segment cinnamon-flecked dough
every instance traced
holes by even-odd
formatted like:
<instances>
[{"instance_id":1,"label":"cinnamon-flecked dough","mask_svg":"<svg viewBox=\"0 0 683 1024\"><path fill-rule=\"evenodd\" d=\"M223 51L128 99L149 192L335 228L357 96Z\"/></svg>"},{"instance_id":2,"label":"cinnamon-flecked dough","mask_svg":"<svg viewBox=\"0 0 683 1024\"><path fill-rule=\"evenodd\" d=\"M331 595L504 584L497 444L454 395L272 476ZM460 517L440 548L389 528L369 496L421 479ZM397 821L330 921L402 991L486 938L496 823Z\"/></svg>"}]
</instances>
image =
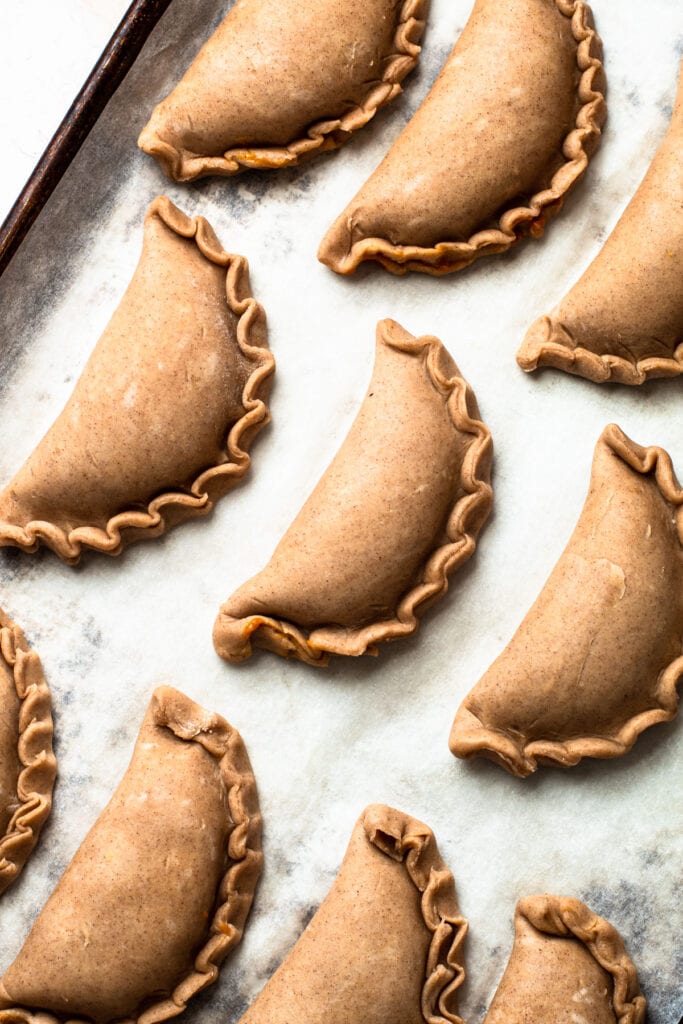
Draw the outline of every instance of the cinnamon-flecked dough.
<instances>
[{"instance_id":1,"label":"cinnamon-flecked dough","mask_svg":"<svg viewBox=\"0 0 683 1024\"><path fill-rule=\"evenodd\" d=\"M401 92L400 82L417 65L428 0L278 0L276 13L270 0L238 0L168 97L156 106L137 143L143 150L157 158L168 177L183 182L207 175L232 175L248 168L275 168L295 165L305 157L337 148Z\"/></svg>"},{"instance_id":2,"label":"cinnamon-flecked dough","mask_svg":"<svg viewBox=\"0 0 683 1024\"><path fill-rule=\"evenodd\" d=\"M248 450L254 435L268 422L267 391L275 361L265 345L264 310L251 296L246 259L225 253L204 218L188 218L163 196L150 205L145 221L143 252L134 276L120 304L96 346L62 413L0 496L0 545L14 545L32 553L42 542L69 563L77 562L84 547L115 556L133 539L158 536L177 521L209 513L215 501L242 478L250 465Z\"/></svg>"},{"instance_id":3,"label":"cinnamon-flecked dough","mask_svg":"<svg viewBox=\"0 0 683 1024\"><path fill-rule=\"evenodd\" d=\"M241 939L261 869L261 821L254 778L242 738L223 718L207 711L173 688L156 689L138 737L132 760L116 792L82 844L35 923L21 951L0 982L0 1024L52 1024L74 1020L152 1024L178 1015L192 996L215 981L222 961Z\"/></svg>"},{"instance_id":4,"label":"cinnamon-flecked dough","mask_svg":"<svg viewBox=\"0 0 683 1024\"><path fill-rule=\"evenodd\" d=\"M0 608L0 894L15 881L35 846L52 806L52 794L56 773L56 760L52 749L53 727L50 695L38 655L30 650L21 629Z\"/></svg>"},{"instance_id":5,"label":"cinnamon-flecked dough","mask_svg":"<svg viewBox=\"0 0 683 1024\"><path fill-rule=\"evenodd\" d=\"M235 592L221 608L214 629L214 644L219 655L235 663L250 657L253 645L316 665L326 665L330 653L355 656L374 652L377 643L413 634L426 607L447 591L449 574L470 558L491 508L490 472L492 449L490 430L480 421L475 397L442 344L434 337L415 338L392 320L378 324L375 367L367 395L344 443L264 569Z\"/></svg>"},{"instance_id":6,"label":"cinnamon-flecked dough","mask_svg":"<svg viewBox=\"0 0 683 1024\"><path fill-rule=\"evenodd\" d=\"M452 875L440 857L433 833L427 826L398 811L379 805L368 806L356 825L339 872L330 891L299 940L242 1018L239 1024L331 1024L387 1024L390 1020L407 1024L463 1024L457 1012L457 991L465 976L462 953L467 924L459 912Z\"/></svg>"},{"instance_id":7,"label":"cinnamon-flecked dough","mask_svg":"<svg viewBox=\"0 0 683 1024\"><path fill-rule=\"evenodd\" d=\"M524 234L541 235L549 215L560 208L566 195L582 175L597 144L606 115L601 43L595 32L590 7L579 0L476 0L468 23L425 101L395 142L381 164L328 231L319 248L319 259L339 274L352 274L362 261L374 259L396 275L412 270L438 275L460 270L480 256L506 251Z\"/></svg>"},{"instance_id":8,"label":"cinnamon-flecked dough","mask_svg":"<svg viewBox=\"0 0 683 1024\"><path fill-rule=\"evenodd\" d=\"M672 719L677 711L677 684L683 676L683 491L676 480L670 457L663 449L636 445L614 424L605 429L596 447L589 493L574 533L553 572L510 643L462 703L451 730L451 751L463 759L484 754L521 778L536 770L538 764L574 765L584 757L613 758L628 751L645 728Z\"/></svg>"},{"instance_id":9,"label":"cinnamon-flecked dough","mask_svg":"<svg viewBox=\"0 0 683 1024\"><path fill-rule=\"evenodd\" d=\"M573 1022L589 1024L644 1024L646 1001L641 993L636 969L616 929L579 900L551 895L538 895L519 900L515 914L515 940L509 962L483 1024L569 1024Z\"/></svg>"},{"instance_id":10,"label":"cinnamon-flecked dough","mask_svg":"<svg viewBox=\"0 0 683 1024\"><path fill-rule=\"evenodd\" d=\"M653 378L670 378L683 374L683 133L683 63L671 124L644 179L601 251L575 286L549 314L532 324L516 357L521 368L528 372L542 366L555 367L599 383L611 381L635 386Z\"/></svg>"}]
</instances>

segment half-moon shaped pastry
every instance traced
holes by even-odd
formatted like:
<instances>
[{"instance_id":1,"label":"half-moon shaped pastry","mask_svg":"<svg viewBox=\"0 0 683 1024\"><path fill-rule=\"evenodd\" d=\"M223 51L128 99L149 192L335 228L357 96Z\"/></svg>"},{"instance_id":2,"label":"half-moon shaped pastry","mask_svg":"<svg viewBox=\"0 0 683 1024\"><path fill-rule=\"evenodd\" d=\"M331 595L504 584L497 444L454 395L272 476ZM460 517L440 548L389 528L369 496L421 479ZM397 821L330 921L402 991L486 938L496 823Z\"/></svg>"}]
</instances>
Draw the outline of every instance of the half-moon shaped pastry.
<instances>
[{"instance_id":1,"label":"half-moon shaped pastry","mask_svg":"<svg viewBox=\"0 0 683 1024\"><path fill-rule=\"evenodd\" d=\"M0 608L0 894L18 877L36 844L43 826L51 810L53 789L56 773L56 761L52 748L53 727L50 696L38 655L30 650L20 628Z\"/></svg>"},{"instance_id":2,"label":"half-moon shaped pastry","mask_svg":"<svg viewBox=\"0 0 683 1024\"><path fill-rule=\"evenodd\" d=\"M573 288L549 315L539 318L529 330L516 358L521 368L529 372L540 366L551 366L601 383L609 381L637 385L651 378L674 377L683 373L683 296L680 285L683 278L683 69L671 125L640 187L596 259Z\"/></svg>"},{"instance_id":3,"label":"half-moon shaped pastry","mask_svg":"<svg viewBox=\"0 0 683 1024\"><path fill-rule=\"evenodd\" d=\"M594 30L590 7L579 0L477 0L466 27L425 101L395 142L382 163L328 231L319 249L319 259L339 274L351 274L362 261L375 260L396 275L413 270L439 275L461 269L479 257L508 250L523 234L541 235L549 215L560 208L567 193L584 173L606 115L600 41Z\"/></svg>"},{"instance_id":4,"label":"half-moon shaped pastry","mask_svg":"<svg viewBox=\"0 0 683 1024\"><path fill-rule=\"evenodd\" d=\"M453 876L441 859L432 831L427 826L383 805L368 807L354 828L349 846L333 886L301 937L242 1018L240 1024L330 1024L387 1024L390 1020L408 1024L463 1024L457 1012L457 992L465 976L462 951L467 926L458 909Z\"/></svg>"},{"instance_id":5,"label":"half-moon shaped pastry","mask_svg":"<svg viewBox=\"0 0 683 1024\"><path fill-rule=\"evenodd\" d=\"M558 1024L571 1021L595 1024L644 1024L646 1001L641 993L636 970L616 929L577 899L540 895L519 900L515 914L515 939L511 957L487 1015L483 1024L515 1024L528 1021L537 1024Z\"/></svg>"},{"instance_id":6,"label":"half-moon shaped pastry","mask_svg":"<svg viewBox=\"0 0 683 1024\"><path fill-rule=\"evenodd\" d=\"M368 393L344 443L264 569L235 592L221 608L214 629L214 644L219 655L236 663L249 657L254 645L316 665L326 665L330 653L354 656L374 652L377 643L414 634L425 607L447 591L447 576L470 557L491 507L490 469L492 448L490 432L479 419L475 396L440 342L434 337L415 338L393 321L384 319L377 327L376 361Z\"/></svg>"},{"instance_id":7,"label":"half-moon shaped pastry","mask_svg":"<svg viewBox=\"0 0 683 1024\"><path fill-rule=\"evenodd\" d=\"M136 743L131 763L113 797L85 839L32 928L21 951L0 982L0 1023L5 1024L52 1024L76 1020L154 1024L180 1014L190 998L216 980L220 963L241 939L262 864L260 843L261 825L255 782L241 736L222 718L203 709L173 688L156 689Z\"/></svg>"},{"instance_id":8,"label":"half-moon shaped pastry","mask_svg":"<svg viewBox=\"0 0 683 1024\"><path fill-rule=\"evenodd\" d=\"M146 215L143 254L121 303L98 342L64 410L0 497L0 545L15 545L31 553L43 542L67 562L76 563L84 546L115 556L133 539L157 536L180 520L208 513L216 500L243 477L251 462L247 451L255 434L269 419L265 398L274 360L266 347L263 308L250 296L247 260L225 253L205 219L185 217L166 197L157 197Z\"/></svg>"},{"instance_id":9,"label":"half-moon shaped pastry","mask_svg":"<svg viewBox=\"0 0 683 1024\"><path fill-rule=\"evenodd\" d=\"M638 446L613 424L605 429L596 447L588 496L574 533L544 587L510 643L462 703L451 730L450 745L453 754L465 758L483 754L522 778L544 763L573 766L584 757L611 758L627 752L644 729L673 718L677 709L677 683L683 676L683 490L677 483L669 456L660 448Z\"/></svg>"},{"instance_id":10,"label":"half-moon shaped pastry","mask_svg":"<svg viewBox=\"0 0 683 1024\"><path fill-rule=\"evenodd\" d=\"M143 150L157 158L168 177L183 182L207 175L230 176L246 168L274 168L296 165L302 158L337 148L401 92L400 82L417 64L428 0L278 0L276 17L270 0L238 0L169 96L157 106L137 142Z\"/></svg>"}]
</instances>

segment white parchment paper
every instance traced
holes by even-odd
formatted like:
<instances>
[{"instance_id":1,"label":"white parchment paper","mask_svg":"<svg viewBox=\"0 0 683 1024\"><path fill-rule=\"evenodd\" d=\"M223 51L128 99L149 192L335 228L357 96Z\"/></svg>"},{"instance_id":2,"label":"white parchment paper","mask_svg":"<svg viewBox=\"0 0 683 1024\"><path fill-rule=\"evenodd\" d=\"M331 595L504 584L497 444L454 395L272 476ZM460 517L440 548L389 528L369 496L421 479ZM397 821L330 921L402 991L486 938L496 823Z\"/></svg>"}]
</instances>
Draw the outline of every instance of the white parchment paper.
<instances>
[{"instance_id":1,"label":"white parchment paper","mask_svg":"<svg viewBox=\"0 0 683 1024\"><path fill-rule=\"evenodd\" d=\"M1 282L0 480L7 481L59 412L98 336L118 303L139 257L143 213L154 195L164 191L187 212L207 215L227 249L249 256L255 294L265 304L278 371L272 398L273 424L253 447L253 469L244 485L220 502L211 518L176 528L162 540L134 546L118 560L89 556L74 570L51 555L0 551L0 601L40 652L53 695L60 774L52 818L20 881L0 902L0 971L11 962L50 891L124 772L152 687L172 683L234 723L245 737L257 777L265 825L265 871L243 944L223 969L219 983L192 1004L187 1020L233 1024L297 938L336 874L355 819L369 801L386 801L430 823L455 877L463 911L471 923L462 1013L472 1023L482 1019L512 946L512 914L518 896L545 891L579 896L618 926L637 964L650 1006L650 1024L676 1024L683 1010L680 890L683 841L680 722L649 730L629 755L613 762L588 762L570 771L544 770L522 783L489 763L458 763L447 750L448 729L458 704L510 637L562 551L584 502L594 444L606 423L615 421L638 442L666 446L683 476L681 381L653 383L640 389L603 388L557 373L523 376L513 357L529 323L556 302L595 255L639 183L668 124L683 44L683 18L678 0L650 0L649 5L595 0L596 19L605 44L611 118L590 171L544 239L440 281L415 275L399 280L374 267L344 281L317 263L315 253L323 232L376 165L429 87L469 15L470 0L433 0L421 69L406 81L406 93L340 152L289 171L174 187L134 144L140 127L230 5L221 0L183 0L172 5ZM495 512L472 562L453 581L447 598L427 614L418 636L362 661L337 659L325 673L263 654L238 667L221 663L211 647L211 628L218 606L235 587L261 567L345 436L370 378L376 320L391 315L413 332L441 336L472 385L495 440Z\"/></svg>"}]
</instances>

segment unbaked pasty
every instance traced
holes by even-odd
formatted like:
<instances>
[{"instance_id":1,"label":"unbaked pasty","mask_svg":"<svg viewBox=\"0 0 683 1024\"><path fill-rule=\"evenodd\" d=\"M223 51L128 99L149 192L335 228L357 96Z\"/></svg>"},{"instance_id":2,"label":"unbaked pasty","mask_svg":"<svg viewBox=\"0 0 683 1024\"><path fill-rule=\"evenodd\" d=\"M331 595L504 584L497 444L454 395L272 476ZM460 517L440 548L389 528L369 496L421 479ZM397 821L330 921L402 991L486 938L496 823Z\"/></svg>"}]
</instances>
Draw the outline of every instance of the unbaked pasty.
<instances>
[{"instance_id":1,"label":"unbaked pasty","mask_svg":"<svg viewBox=\"0 0 683 1024\"><path fill-rule=\"evenodd\" d=\"M192 996L215 981L223 958L239 943L261 869L261 822L253 773L241 737L222 717L208 712L177 691L163 686L155 691L136 744L132 761L116 792L82 844L35 923L21 951L0 982L0 1024L44 1024L81 1019L102 1023L115 1020L153 1024L178 1015Z\"/></svg>"},{"instance_id":2,"label":"unbaked pasty","mask_svg":"<svg viewBox=\"0 0 683 1024\"><path fill-rule=\"evenodd\" d=\"M250 462L247 450L254 435L269 419L263 395L275 363L266 347L263 310L250 294L246 259L223 252L209 224L202 218L189 219L164 196L153 201L146 216L144 245L140 262L122 301L97 344L62 413L0 497L0 543L34 552L42 541L67 562L75 563L86 546L115 556L133 538L157 536L177 521L209 512L214 502L245 474Z\"/></svg>"},{"instance_id":3,"label":"unbaked pasty","mask_svg":"<svg viewBox=\"0 0 683 1024\"><path fill-rule=\"evenodd\" d=\"M483 1024L556 1024L574 1022L584 1024L644 1024L646 1001L641 993L636 970L616 929L577 899L540 895L519 900L515 914L515 939L511 957Z\"/></svg>"},{"instance_id":4,"label":"unbaked pasty","mask_svg":"<svg viewBox=\"0 0 683 1024\"><path fill-rule=\"evenodd\" d=\"M584 172L605 118L604 81L600 41L594 30L590 8L579 0L476 0L470 19L430 93L375 172L328 231L320 246L319 259L338 273L351 274L363 260L375 260L395 274L413 270L439 275L463 268L480 256L505 251L523 234L541 235L548 215L561 207L565 196Z\"/></svg>"},{"instance_id":5,"label":"unbaked pasty","mask_svg":"<svg viewBox=\"0 0 683 1024\"><path fill-rule=\"evenodd\" d=\"M56 774L56 761L52 748L53 727L50 696L38 655L29 649L22 632L0 608L0 894L4 891L18 876L37 842L43 825L51 810L52 792Z\"/></svg>"},{"instance_id":6,"label":"unbaked pasty","mask_svg":"<svg viewBox=\"0 0 683 1024\"><path fill-rule=\"evenodd\" d=\"M491 507L490 468L492 446L490 433L480 419L475 397L442 344L434 337L415 338L392 320L378 324L375 368L368 393L342 447L262 571L236 591L221 608L213 633L217 652L231 662L250 657L252 644L317 665L326 664L328 654L360 655L374 650L376 643L412 634L426 605L446 593L448 575L470 557Z\"/></svg>"},{"instance_id":7,"label":"unbaked pasty","mask_svg":"<svg viewBox=\"0 0 683 1024\"><path fill-rule=\"evenodd\" d=\"M428 0L278 0L276 13L270 0L237 0L221 25L204 46L172 93L155 108L139 139L140 148L157 158L168 176L182 182L206 175L232 175L246 168L273 168L296 165L303 157L337 148L401 92L400 82L417 64Z\"/></svg>"},{"instance_id":8,"label":"unbaked pasty","mask_svg":"<svg viewBox=\"0 0 683 1024\"><path fill-rule=\"evenodd\" d=\"M600 253L578 282L552 312L533 323L516 358L523 370L531 371L540 366L552 366L600 383L609 381L637 385L651 378L674 377L683 372L683 157L683 66L671 125L641 185Z\"/></svg>"},{"instance_id":9,"label":"unbaked pasty","mask_svg":"<svg viewBox=\"0 0 683 1024\"><path fill-rule=\"evenodd\" d=\"M355 826L343 863L330 892L288 956L241 1019L240 1024L331 1024L385 1024L394 1020L406 1024L463 1024L457 1012L457 991L464 978L462 950L467 924L458 910L453 877L441 858L431 829L402 813L382 805L369 806Z\"/></svg>"},{"instance_id":10,"label":"unbaked pasty","mask_svg":"<svg viewBox=\"0 0 683 1024\"><path fill-rule=\"evenodd\" d=\"M582 757L611 758L627 752L644 729L674 717L677 707L676 687L683 674L683 490L677 483L669 456L660 447L643 448L631 441L613 424L605 429L596 447L589 494L573 535L540 595L507 647L466 698L455 717L450 740L451 751L459 757L488 756L518 776L527 776L541 763L576 764Z\"/></svg>"}]
</instances>

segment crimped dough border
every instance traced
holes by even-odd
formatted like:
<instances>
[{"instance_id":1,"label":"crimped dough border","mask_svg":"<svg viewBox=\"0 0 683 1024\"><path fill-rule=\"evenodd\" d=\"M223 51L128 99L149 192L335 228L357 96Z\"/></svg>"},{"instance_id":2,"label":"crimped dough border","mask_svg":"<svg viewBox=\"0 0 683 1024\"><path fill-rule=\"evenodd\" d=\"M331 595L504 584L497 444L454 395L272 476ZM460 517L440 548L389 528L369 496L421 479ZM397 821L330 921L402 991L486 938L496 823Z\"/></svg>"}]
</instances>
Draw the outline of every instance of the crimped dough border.
<instances>
[{"instance_id":1,"label":"crimped dough border","mask_svg":"<svg viewBox=\"0 0 683 1024\"><path fill-rule=\"evenodd\" d=\"M599 354L575 342L570 331L554 314L541 317L532 325L517 354L518 365L526 372L531 372L540 367L550 367L583 377L595 383L617 382L621 384L637 386L651 379L672 378L683 375L683 340L678 344L670 356L653 356L631 360L615 353Z\"/></svg>"},{"instance_id":2,"label":"crimped dough border","mask_svg":"<svg viewBox=\"0 0 683 1024\"><path fill-rule=\"evenodd\" d=\"M18 760L22 767L17 780L17 793L20 803L9 822L4 835L0 836L0 893L4 892L19 875L37 842L42 828L51 810L53 789L58 766L52 749L53 727L50 695L39 656L30 649L20 628L0 608L0 656L12 673L17 694L20 701L18 739Z\"/></svg>"},{"instance_id":3,"label":"crimped dough border","mask_svg":"<svg viewBox=\"0 0 683 1024\"><path fill-rule=\"evenodd\" d=\"M168 729L182 741L198 743L219 762L220 773L226 788L228 809L234 825L227 840L230 864L217 889L219 904L212 919L207 940L195 957L193 970L174 989L169 997L153 1003L133 1018L122 1018L119 1024L155 1024L179 1015L193 996L216 981L220 964L241 940L262 868L261 821L256 784L247 752L240 734L220 716L206 711L179 691L169 687L159 687L153 694L151 704L155 725ZM84 1018L57 1015L49 1011L12 1007L0 1011L0 1024L84 1024Z\"/></svg>"},{"instance_id":4,"label":"crimped dough border","mask_svg":"<svg viewBox=\"0 0 683 1024\"><path fill-rule=\"evenodd\" d=\"M394 37L394 53L387 55L381 80L370 84L367 96L362 102L338 118L315 122L308 128L304 137L294 140L286 146L235 148L227 151L221 156L203 156L184 149L179 149L158 137L154 132L143 129L138 142L139 147L157 159L168 177L176 181L189 181L208 175L231 176L248 169L272 169L295 166L305 158L338 148L346 142L350 135L366 125L380 109L387 105L402 91L400 83L417 64L421 48L419 42L423 33L429 0L404 0L399 14Z\"/></svg>"},{"instance_id":5,"label":"crimped dough border","mask_svg":"<svg viewBox=\"0 0 683 1024\"><path fill-rule=\"evenodd\" d=\"M617 930L578 899L548 895L526 897L518 902L515 913L516 920L523 918L538 932L551 936L574 938L583 944L602 969L611 975L613 983L612 1004L618 1024L643 1024L645 1018L646 1000L641 993L636 969Z\"/></svg>"},{"instance_id":6,"label":"crimped dough border","mask_svg":"<svg viewBox=\"0 0 683 1024\"><path fill-rule=\"evenodd\" d=\"M308 633L294 623L263 615L250 615L239 620L220 611L213 638L229 636L230 660L241 661L252 655L252 635L259 633L257 645L286 657L295 657L308 664L323 667L328 664L330 654L353 656L377 653L376 644L412 635L419 626L418 615L448 590L448 576L468 560L475 551L478 536L490 514L492 505L490 470L492 455L492 440L490 431L480 419L475 396L467 381L459 373L452 378L446 377L440 364L445 348L437 338L430 336L400 340L391 337L387 328L381 334L382 344L411 355L424 354L426 370L433 385L445 397L455 431L473 436L460 470L460 484L465 493L454 503L445 530L449 540L434 550L423 567L420 579L400 601L394 618L355 629L331 625L318 627Z\"/></svg>"},{"instance_id":7,"label":"crimped dough border","mask_svg":"<svg viewBox=\"0 0 683 1024\"><path fill-rule=\"evenodd\" d=\"M480 755L488 756L516 776L523 778L536 771L540 762L572 767L586 757L605 759L615 758L629 751L641 733L655 724L670 721L675 717L678 707L677 685L683 678L683 646L680 655L660 673L655 695L656 706L639 713L623 725L613 737L587 736L562 741L513 739L511 735L487 727L464 702L459 710L451 734L451 748L453 752L457 741L457 756L467 759ZM664 501L674 508L679 543L683 548L683 489L677 482L670 455L659 446L644 447L633 442L616 424L610 424L602 433L599 443L607 447L636 473L653 476Z\"/></svg>"},{"instance_id":8,"label":"crimped dough border","mask_svg":"<svg viewBox=\"0 0 683 1024\"><path fill-rule=\"evenodd\" d=\"M395 245L383 238L364 238L354 243L345 257L331 264L338 273L350 274L364 261L373 259L393 274L401 275L414 271L439 276L463 269L480 257L507 251L526 233L539 238L543 233L548 217L561 208L565 197L585 172L591 155L599 141L606 114L601 41L595 29L591 7L582 0L554 0L559 12L570 20L573 35L577 45L577 62L581 75L577 91L581 106L577 114L575 126L565 139L562 148L566 161L555 173L548 188L532 195L528 206L517 206L505 211L499 218L498 226L477 232L466 241L443 241L430 248L414 245Z\"/></svg>"},{"instance_id":9,"label":"crimped dough border","mask_svg":"<svg viewBox=\"0 0 683 1024\"><path fill-rule=\"evenodd\" d=\"M453 875L440 856L434 835L429 827L402 812L383 805L371 805L364 811L361 820L368 841L383 853L396 861L402 862L411 881L420 894L420 908L425 925L431 935L421 997L421 1007L424 1020L430 1024L465 1024L457 1012L457 993L465 978L463 948L468 926L458 909Z\"/></svg>"},{"instance_id":10,"label":"crimped dough border","mask_svg":"<svg viewBox=\"0 0 683 1024\"><path fill-rule=\"evenodd\" d=\"M202 471L193 482L188 491L168 491L152 499L145 510L126 510L110 518L105 528L94 526L80 526L68 531L54 522L34 520L22 527L8 522L0 522L0 546L14 545L29 553L34 553L42 542L68 563L76 565L84 547L113 556L119 555L125 546L133 540L160 536L172 525L185 519L208 514L216 500L241 480L250 466L249 447L254 437L270 420L269 410L262 394L275 368L274 358L258 335L264 320L263 307L251 296L246 258L223 251L211 227L203 217L189 218L165 196L158 196L150 206L145 219L155 215L174 233L194 242L206 260L226 269L226 295L228 306L237 317L237 345L253 366L242 392L243 415L230 428L225 445L226 461Z\"/></svg>"}]
</instances>

